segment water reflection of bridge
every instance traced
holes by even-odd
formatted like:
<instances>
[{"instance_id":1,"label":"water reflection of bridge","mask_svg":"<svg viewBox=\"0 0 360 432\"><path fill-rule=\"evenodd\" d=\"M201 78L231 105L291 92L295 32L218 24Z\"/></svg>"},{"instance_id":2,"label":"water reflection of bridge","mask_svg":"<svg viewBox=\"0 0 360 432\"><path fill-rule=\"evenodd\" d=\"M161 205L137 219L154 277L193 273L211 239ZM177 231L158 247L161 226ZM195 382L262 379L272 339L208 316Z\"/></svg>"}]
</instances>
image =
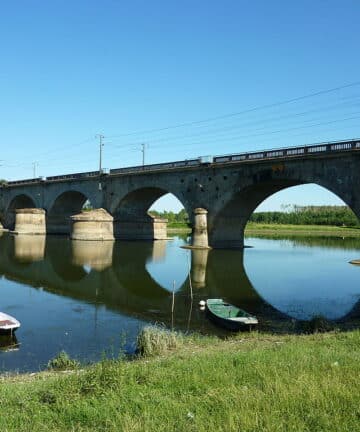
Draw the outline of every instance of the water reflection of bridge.
<instances>
[{"instance_id":1,"label":"water reflection of bridge","mask_svg":"<svg viewBox=\"0 0 360 432\"><path fill-rule=\"evenodd\" d=\"M36 288L40 287L55 294L69 297L89 303L102 304L108 308L132 316L147 320L169 323L172 298L171 287L161 286L149 272L147 264L162 260L166 252L166 242L162 241L138 243L130 242L95 242L73 241L63 238L48 238L41 236L17 236L3 235L0 239L0 274L11 280L26 284ZM288 319L288 316L274 308L262 299L250 282L244 268L242 250L235 251L221 250L212 251L204 250L191 250L191 257L191 278L194 291L194 302L207 297L222 297L251 311L273 320ZM182 282L176 292L176 304L175 325L183 329L187 323L190 305L188 268L185 261ZM201 318L198 308L193 308L192 322L196 328ZM352 316L360 309L357 304L348 316Z\"/></svg>"}]
</instances>

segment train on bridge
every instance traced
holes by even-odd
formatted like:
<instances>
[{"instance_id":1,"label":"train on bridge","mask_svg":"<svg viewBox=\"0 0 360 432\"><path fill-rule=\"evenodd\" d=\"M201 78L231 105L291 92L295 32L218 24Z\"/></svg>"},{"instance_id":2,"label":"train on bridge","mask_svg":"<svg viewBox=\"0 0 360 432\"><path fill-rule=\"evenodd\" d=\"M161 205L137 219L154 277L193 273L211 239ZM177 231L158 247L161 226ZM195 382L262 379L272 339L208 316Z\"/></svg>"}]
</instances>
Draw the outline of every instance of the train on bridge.
<instances>
[{"instance_id":1,"label":"train on bridge","mask_svg":"<svg viewBox=\"0 0 360 432\"><path fill-rule=\"evenodd\" d=\"M4 182L0 187L10 187L43 182L59 182L91 178L105 176L114 176L152 172L165 170L182 169L198 167L203 165L210 166L216 166L226 164L286 158L291 158L328 153L360 150L360 139L352 139L354 140L338 141L322 143L297 147L280 148L276 149L225 155L219 156L203 156L193 159L179 161L137 166L118 168L108 170L84 172L44 177L39 177L28 179Z\"/></svg>"}]
</instances>

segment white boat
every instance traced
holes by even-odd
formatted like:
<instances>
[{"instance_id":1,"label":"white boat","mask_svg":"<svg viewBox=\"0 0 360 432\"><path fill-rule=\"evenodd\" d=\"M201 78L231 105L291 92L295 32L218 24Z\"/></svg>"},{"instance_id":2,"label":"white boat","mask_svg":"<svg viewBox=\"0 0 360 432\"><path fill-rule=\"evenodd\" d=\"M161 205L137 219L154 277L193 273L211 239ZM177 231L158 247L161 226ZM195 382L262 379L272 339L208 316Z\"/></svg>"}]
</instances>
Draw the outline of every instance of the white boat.
<instances>
[{"instance_id":1,"label":"white boat","mask_svg":"<svg viewBox=\"0 0 360 432\"><path fill-rule=\"evenodd\" d=\"M17 330L20 326L21 325L19 321L13 317L5 313L1 312L0 313L0 334L11 334Z\"/></svg>"}]
</instances>

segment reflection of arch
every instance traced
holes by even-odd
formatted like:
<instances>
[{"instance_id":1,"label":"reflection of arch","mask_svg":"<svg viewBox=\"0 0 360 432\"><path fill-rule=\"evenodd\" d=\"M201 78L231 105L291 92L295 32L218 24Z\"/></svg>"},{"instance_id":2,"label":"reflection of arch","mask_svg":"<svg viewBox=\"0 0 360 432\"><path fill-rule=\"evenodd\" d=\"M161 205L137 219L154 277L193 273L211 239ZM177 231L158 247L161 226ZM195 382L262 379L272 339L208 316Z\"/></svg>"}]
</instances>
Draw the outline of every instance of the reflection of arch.
<instances>
[{"instance_id":1,"label":"reflection of arch","mask_svg":"<svg viewBox=\"0 0 360 432\"><path fill-rule=\"evenodd\" d=\"M70 234L70 216L74 215L79 213L84 205L88 198L82 192L74 191L68 191L59 195L49 207L47 218L47 233L54 234Z\"/></svg>"},{"instance_id":2,"label":"reflection of arch","mask_svg":"<svg viewBox=\"0 0 360 432\"><path fill-rule=\"evenodd\" d=\"M214 250L210 252L208 260L208 267L207 278L209 286L214 286L216 290L214 295L222 297L252 313L259 313L270 316L276 319L287 319L287 315L277 310L263 299L254 287L249 279L244 266L244 253L242 249L236 251L222 250Z\"/></svg>"},{"instance_id":3,"label":"reflection of arch","mask_svg":"<svg viewBox=\"0 0 360 432\"><path fill-rule=\"evenodd\" d=\"M146 262L150 259L152 259L153 251L153 243L141 243L141 247L139 247L138 243L126 242L122 243L115 243L113 259L114 263L120 263L113 270L120 285L131 289L131 294L139 297L139 299L144 298L158 299L168 297L168 291L157 283L148 272L146 268Z\"/></svg>"},{"instance_id":4,"label":"reflection of arch","mask_svg":"<svg viewBox=\"0 0 360 432\"><path fill-rule=\"evenodd\" d=\"M36 206L35 202L29 195L25 194L21 194L14 197L11 201L5 213L4 223L4 227L14 231L15 225L15 209L35 208Z\"/></svg>"},{"instance_id":5,"label":"reflection of arch","mask_svg":"<svg viewBox=\"0 0 360 432\"><path fill-rule=\"evenodd\" d=\"M170 243L166 241L156 241L151 244L153 244L152 255L146 261L145 269L150 275L153 280L163 288L170 292L179 290L181 286L187 283L188 275L188 266L187 253L189 252L182 249L180 251L178 246L174 246L172 242ZM170 265L172 268L171 272L167 271ZM196 251L200 253L204 251ZM179 256L180 252L183 256Z\"/></svg>"},{"instance_id":6,"label":"reflection of arch","mask_svg":"<svg viewBox=\"0 0 360 432\"><path fill-rule=\"evenodd\" d=\"M342 319L340 320L345 322L351 320L358 320L360 317L360 298L357 302L347 314L341 318Z\"/></svg>"},{"instance_id":7,"label":"reflection of arch","mask_svg":"<svg viewBox=\"0 0 360 432\"><path fill-rule=\"evenodd\" d=\"M5 234L0 239L0 274L9 279L35 287L43 287L46 291L89 303L104 304L107 308L119 311L133 317L170 323L171 294L157 283L146 269L146 263L154 259L154 252L150 243L140 243L124 242L115 244L113 265L99 271L93 268L88 274L82 267L82 263L74 264L74 256L71 252L72 242L63 238L47 238L45 258L41 261L19 260L15 253L15 237ZM215 297L223 297L231 302L259 316L267 322L289 319L289 316L276 309L259 294L250 281L244 268L243 251L211 250L208 254L206 285L198 290L194 287L194 306L192 320L198 328L207 324L196 306L200 299ZM176 293L175 308L175 326L181 328L186 328L190 304L189 287L187 280ZM347 316L340 319L359 318L359 301Z\"/></svg>"},{"instance_id":8,"label":"reflection of arch","mask_svg":"<svg viewBox=\"0 0 360 432\"><path fill-rule=\"evenodd\" d=\"M349 265L344 257L349 256L346 252L347 247L353 251L352 244L358 249L359 243L355 246L352 239L334 239L330 242L323 238L310 238L308 242L305 237L277 237L275 242L267 236L260 238L253 236L250 241L255 245L255 249L246 249L245 269L250 279L257 288L259 295L275 309L297 320L308 320L316 315L320 315L332 321L340 321L353 318L349 315L351 309L354 309L354 302L358 301L357 296L358 287L356 274L352 273L353 268ZM333 241L344 243L339 254L334 250L329 254L330 249L335 249L340 246ZM324 259L321 249L326 244L326 259Z\"/></svg>"},{"instance_id":9,"label":"reflection of arch","mask_svg":"<svg viewBox=\"0 0 360 432\"><path fill-rule=\"evenodd\" d=\"M57 244L48 241L46 247L46 256L50 261L55 272L60 279L67 282L79 282L83 280L87 275L87 274L83 267L77 265L73 263L72 258L72 246L70 242L65 239L56 239Z\"/></svg>"},{"instance_id":10,"label":"reflection of arch","mask_svg":"<svg viewBox=\"0 0 360 432\"><path fill-rule=\"evenodd\" d=\"M323 181L310 182L288 179L268 180L261 178L254 183L243 188L238 189L236 192L230 191L224 196L224 205L209 222L210 242L211 246L216 247L243 247L243 237L245 227L251 215L260 204L266 199L272 195L284 189L299 185L311 183L321 186L338 196L341 199L352 209L357 217L360 218L360 213L354 205L354 200L341 190L339 190Z\"/></svg>"}]
</instances>

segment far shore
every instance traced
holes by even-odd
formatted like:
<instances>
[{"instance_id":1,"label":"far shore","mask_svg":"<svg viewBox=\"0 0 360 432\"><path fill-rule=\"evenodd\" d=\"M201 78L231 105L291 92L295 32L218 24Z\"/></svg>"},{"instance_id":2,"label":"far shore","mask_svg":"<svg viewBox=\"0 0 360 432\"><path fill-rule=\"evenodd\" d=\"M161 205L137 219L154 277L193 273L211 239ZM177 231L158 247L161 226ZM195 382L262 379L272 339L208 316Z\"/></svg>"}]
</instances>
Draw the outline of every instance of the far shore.
<instances>
[{"instance_id":1,"label":"far shore","mask_svg":"<svg viewBox=\"0 0 360 432\"><path fill-rule=\"evenodd\" d=\"M245 236L258 235L288 235L311 236L322 236L345 237L360 237L360 227L324 226L326 225L296 225L274 224L260 224L251 222L247 224L245 231ZM172 227L171 224L168 228L168 233L191 233L191 228L185 225L183 226Z\"/></svg>"},{"instance_id":2,"label":"far shore","mask_svg":"<svg viewBox=\"0 0 360 432\"><path fill-rule=\"evenodd\" d=\"M347 237L360 237L360 228L352 227L333 226L317 225L293 225L271 224L266 224L250 223L246 226L245 235L277 235L275 234L284 235L289 234L303 236L324 236Z\"/></svg>"},{"instance_id":3,"label":"far shore","mask_svg":"<svg viewBox=\"0 0 360 432\"><path fill-rule=\"evenodd\" d=\"M268 235L275 236L277 235L319 236L345 237L356 238L360 237L360 227L333 226L317 225L300 225L278 224L264 224L249 222L245 229L245 236L250 236L254 235L259 236L264 236ZM174 226L168 225L167 230L168 234L191 234L192 229L185 224ZM0 233L9 232L7 229L0 228Z\"/></svg>"}]
</instances>

